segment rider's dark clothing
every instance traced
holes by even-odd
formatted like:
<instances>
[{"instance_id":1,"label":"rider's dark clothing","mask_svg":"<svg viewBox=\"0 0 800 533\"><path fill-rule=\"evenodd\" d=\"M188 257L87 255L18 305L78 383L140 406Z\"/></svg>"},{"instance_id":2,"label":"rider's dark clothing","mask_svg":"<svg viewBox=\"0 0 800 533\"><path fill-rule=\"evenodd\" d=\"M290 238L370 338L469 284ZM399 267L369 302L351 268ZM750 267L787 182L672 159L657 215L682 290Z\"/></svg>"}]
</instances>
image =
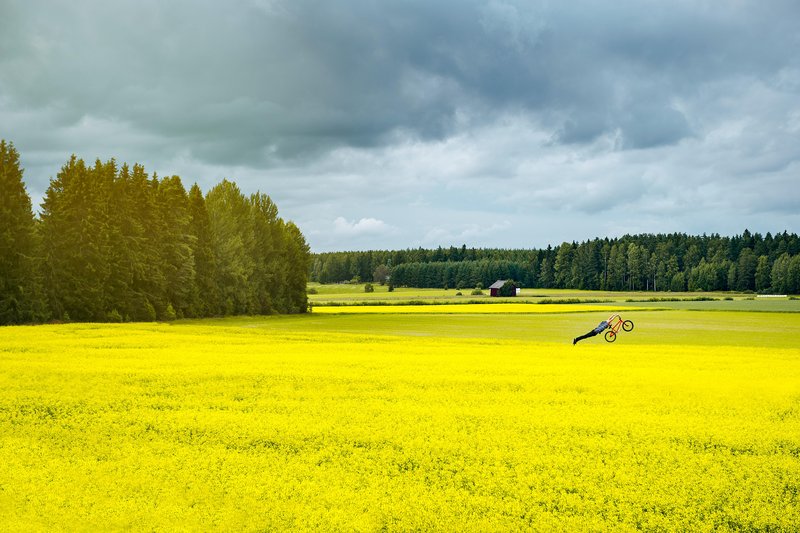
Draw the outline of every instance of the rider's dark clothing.
<instances>
[{"instance_id":1,"label":"rider's dark clothing","mask_svg":"<svg viewBox=\"0 0 800 533\"><path fill-rule=\"evenodd\" d=\"M584 335L578 337L573 340L573 344L576 344L578 341L595 336L601 333L608 328L608 321L602 321L598 326L591 331Z\"/></svg>"}]
</instances>

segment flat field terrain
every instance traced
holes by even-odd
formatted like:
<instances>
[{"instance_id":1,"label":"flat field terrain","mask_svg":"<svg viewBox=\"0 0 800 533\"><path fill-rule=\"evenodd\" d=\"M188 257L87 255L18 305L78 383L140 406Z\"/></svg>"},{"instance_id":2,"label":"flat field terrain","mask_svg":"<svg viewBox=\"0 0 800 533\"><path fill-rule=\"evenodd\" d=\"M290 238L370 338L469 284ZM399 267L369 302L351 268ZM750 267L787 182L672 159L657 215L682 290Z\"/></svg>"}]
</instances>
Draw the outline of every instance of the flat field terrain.
<instances>
[{"instance_id":1,"label":"flat field terrain","mask_svg":"<svg viewBox=\"0 0 800 533\"><path fill-rule=\"evenodd\" d=\"M403 312L364 313L355 308L307 315L120 325L79 324L0 328L0 529L5 531L60 530L454 530L487 531L539 530L796 531L800 510L800 313L792 312L798 301L783 301L771 311L665 309L660 301L634 310L624 303L520 306L455 313ZM570 339L591 329L614 309L637 325L611 345L598 336L573 346Z\"/></svg>"}]
</instances>

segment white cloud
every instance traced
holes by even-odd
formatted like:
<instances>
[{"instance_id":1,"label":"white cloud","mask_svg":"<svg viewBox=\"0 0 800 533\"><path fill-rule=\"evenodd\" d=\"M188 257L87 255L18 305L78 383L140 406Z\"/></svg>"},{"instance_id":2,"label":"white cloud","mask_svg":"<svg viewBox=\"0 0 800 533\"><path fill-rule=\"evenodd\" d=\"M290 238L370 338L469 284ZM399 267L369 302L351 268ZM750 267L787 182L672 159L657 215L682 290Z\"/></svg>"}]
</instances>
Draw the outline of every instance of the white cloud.
<instances>
[{"instance_id":1,"label":"white cloud","mask_svg":"<svg viewBox=\"0 0 800 533\"><path fill-rule=\"evenodd\" d=\"M333 223L333 230L337 235L351 237L356 236L382 234L389 232L392 228L382 221L374 218L362 218L357 221L350 221L340 216L335 219Z\"/></svg>"},{"instance_id":2,"label":"white cloud","mask_svg":"<svg viewBox=\"0 0 800 533\"><path fill-rule=\"evenodd\" d=\"M509 230L513 227L510 221L504 220L499 222L488 222L484 224L479 224L475 223L451 225L446 227L438 226L430 229L426 232L423 242L426 246L451 245L464 244L468 242L472 243L478 240L497 240L500 234L505 231Z\"/></svg>"}]
</instances>

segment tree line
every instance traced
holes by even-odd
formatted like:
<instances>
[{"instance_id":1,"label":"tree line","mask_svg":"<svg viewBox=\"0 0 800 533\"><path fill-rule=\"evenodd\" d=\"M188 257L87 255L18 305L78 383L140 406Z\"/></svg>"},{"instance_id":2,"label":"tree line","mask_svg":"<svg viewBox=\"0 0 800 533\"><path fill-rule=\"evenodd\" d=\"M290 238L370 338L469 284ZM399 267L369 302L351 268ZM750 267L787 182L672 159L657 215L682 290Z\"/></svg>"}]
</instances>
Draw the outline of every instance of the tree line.
<instances>
[{"instance_id":1,"label":"tree line","mask_svg":"<svg viewBox=\"0 0 800 533\"><path fill-rule=\"evenodd\" d=\"M148 321L192 317L305 312L307 307L306 285L310 259L309 247L296 225L279 217L277 207L267 194L257 193L245 196L233 181L223 180L204 195L196 183L187 192L178 176L149 176L142 165L118 165L114 159L89 165L73 155L49 183L38 217L34 215L14 144L0 141L0 324L28 323L55 320L90 321Z\"/></svg>"},{"instance_id":2,"label":"tree line","mask_svg":"<svg viewBox=\"0 0 800 533\"><path fill-rule=\"evenodd\" d=\"M745 230L742 234L731 237L717 235L691 236L683 233L627 235L620 238L599 238L582 242L565 242L555 247L549 246L545 249L478 249L462 247L394 251L332 252L313 255L309 279L325 283L333 283L354 280L388 282L393 285L427 288L467 288L479 285L485 287L499 279L513 279L524 287L624 291L744 291L800 294L800 239L797 234L787 232L763 235Z\"/></svg>"}]
</instances>

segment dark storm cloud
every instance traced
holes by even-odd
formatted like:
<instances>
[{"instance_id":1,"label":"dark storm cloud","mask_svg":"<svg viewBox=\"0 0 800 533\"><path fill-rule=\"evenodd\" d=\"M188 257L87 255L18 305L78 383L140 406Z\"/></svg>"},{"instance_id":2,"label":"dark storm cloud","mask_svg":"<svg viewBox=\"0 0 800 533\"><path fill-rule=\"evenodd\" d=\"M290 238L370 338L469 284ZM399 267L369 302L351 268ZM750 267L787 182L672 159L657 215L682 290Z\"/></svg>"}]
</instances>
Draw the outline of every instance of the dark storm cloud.
<instances>
[{"instance_id":1,"label":"dark storm cloud","mask_svg":"<svg viewBox=\"0 0 800 533\"><path fill-rule=\"evenodd\" d=\"M618 2L613 3L579 2L560 7L534 3L455 1L425 2L307 2L113 2L5 2L2 88L16 105L52 108L55 124L68 125L89 114L107 117L187 143L202 160L260 164L273 155L295 155L339 145L371 146L386 141L386 135L400 128L424 138L440 138L453 132L456 111L468 108L476 120L504 109L520 109L545 116L564 142L586 142L615 129L622 131L626 147L647 147L673 143L692 133L690 124L671 103L675 97L688 97L706 80L735 75L761 75L785 67L784 48L799 44L791 21L800 12L790 3L780 5L783 17L767 16L774 5L726 3L725 10L699 7L694 3Z\"/></svg>"},{"instance_id":2,"label":"dark storm cloud","mask_svg":"<svg viewBox=\"0 0 800 533\"><path fill-rule=\"evenodd\" d=\"M793 1L682 1L554 2L450 0L351 0L336 2L289 0L135 2L0 0L0 137L14 139L28 165L29 188L40 193L69 153L134 160L163 170L193 172L200 181L232 174L257 186L267 172L273 192L285 194L288 205L309 205L323 181L331 198L318 209L332 220L374 220L371 230L390 227L402 239L402 225L355 207L376 201L368 191L400 195L404 202L437 193L440 205L457 195L496 211L558 205L589 215L650 204L651 212L684 206L688 197L699 206L753 206L761 212L800 210L800 202L775 193L796 179L800 130L800 62L794 52L800 48L800 3ZM498 186L516 186L520 205L485 202L483 190ZM610 194L602 185L611 178L628 180L625 194ZM753 184L766 179L774 191L762 195ZM469 231L453 228L429 235L463 235ZM506 220L490 220L488 227L507 228Z\"/></svg>"}]
</instances>

